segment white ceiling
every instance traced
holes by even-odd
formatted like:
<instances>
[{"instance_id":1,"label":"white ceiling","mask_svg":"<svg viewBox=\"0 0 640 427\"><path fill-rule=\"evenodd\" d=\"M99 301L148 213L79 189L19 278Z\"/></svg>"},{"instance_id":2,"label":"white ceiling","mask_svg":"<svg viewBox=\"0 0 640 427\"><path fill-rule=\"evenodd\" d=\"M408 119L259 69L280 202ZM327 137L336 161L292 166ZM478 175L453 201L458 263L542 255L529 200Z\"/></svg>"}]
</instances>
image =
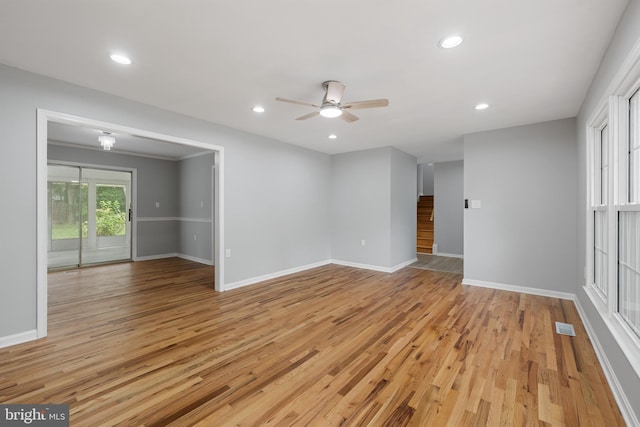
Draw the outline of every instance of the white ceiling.
<instances>
[{"instance_id":1,"label":"white ceiling","mask_svg":"<svg viewBox=\"0 0 640 427\"><path fill-rule=\"evenodd\" d=\"M146 138L121 132L110 132L116 141L110 152L137 155L175 161L197 155L205 151L201 148L187 146L154 139ZM47 132L48 142L57 145L66 145L102 151L102 147L98 141L98 137L105 130L82 126L78 126L49 122Z\"/></svg>"},{"instance_id":2,"label":"white ceiling","mask_svg":"<svg viewBox=\"0 0 640 427\"><path fill-rule=\"evenodd\" d=\"M628 0L547 0L525 1L503 0L269 0L163 0L56 0L0 0L0 63L13 66L271 138L330 154L391 145L428 162L462 158L461 138L465 133L575 116ZM275 96L318 103L323 95L321 82L332 79L346 83L345 102L388 97L390 107L355 111L361 120L353 123L318 116L306 121L293 120L311 110L306 107L276 102ZM464 41L460 47L447 50L437 47L438 40L451 33L463 33ZM110 52L125 52L134 62L128 67L109 61ZM472 107L482 100L493 107L479 112ZM250 110L257 103L267 110L260 116ZM327 137L331 132L339 136L332 142Z\"/></svg>"}]
</instances>

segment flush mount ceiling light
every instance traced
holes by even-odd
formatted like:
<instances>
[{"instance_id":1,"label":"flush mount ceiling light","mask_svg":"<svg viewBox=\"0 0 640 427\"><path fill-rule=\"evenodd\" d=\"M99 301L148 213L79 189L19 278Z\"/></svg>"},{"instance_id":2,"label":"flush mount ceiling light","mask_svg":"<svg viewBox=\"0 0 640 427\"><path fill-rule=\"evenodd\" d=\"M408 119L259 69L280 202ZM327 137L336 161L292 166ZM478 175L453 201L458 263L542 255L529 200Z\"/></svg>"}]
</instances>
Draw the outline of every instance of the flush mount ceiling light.
<instances>
[{"instance_id":1,"label":"flush mount ceiling light","mask_svg":"<svg viewBox=\"0 0 640 427\"><path fill-rule=\"evenodd\" d=\"M485 103L480 103L473 107L477 110L484 110L488 108L489 108L489 104Z\"/></svg>"},{"instance_id":2,"label":"flush mount ceiling light","mask_svg":"<svg viewBox=\"0 0 640 427\"><path fill-rule=\"evenodd\" d=\"M256 113L263 113L265 110L263 106L257 105L252 108L252 111Z\"/></svg>"},{"instance_id":3,"label":"flush mount ceiling light","mask_svg":"<svg viewBox=\"0 0 640 427\"><path fill-rule=\"evenodd\" d=\"M458 46L462 43L463 39L462 36L458 35L451 35L440 40L439 42L439 46L445 49L448 49L453 48Z\"/></svg>"},{"instance_id":4,"label":"flush mount ceiling light","mask_svg":"<svg viewBox=\"0 0 640 427\"><path fill-rule=\"evenodd\" d=\"M319 112L321 116L328 118L335 118L341 116L342 112L342 110L338 107L334 105L326 105L321 108L320 112Z\"/></svg>"},{"instance_id":5,"label":"flush mount ceiling light","mask_svg":"<svg viewBox=\"0 0 640 427\"><path fill-rule=\"evenodd\" d=\"M112 147L115 143L116 141L114 136L112 136L110 132L103 131L103 134L98 136L98 140L105 151L110 151Z\"/></svg>"},{"instance_id":6,"label":"flush mount ceiling light","mask_svg":"<svg viewBox=\"0 0 640 427\"><path fill-rule=\"evenodd\" d=\"M337 139L337 135L333 134L331 134L327 137L332 140L333 140Z\"/></svg>"},{"instance_id":7,"label":"flush mount ceiling light","mask_svg":"<svg viewBox=\"0 0 640 427\"><path fill-rule=\"evenodd\" d=\"M126 56L119 54L111 54L110 57L114 62L124 65L130 65L132 61L131 60L131 59Z\"/></svg>"}]
</instances>

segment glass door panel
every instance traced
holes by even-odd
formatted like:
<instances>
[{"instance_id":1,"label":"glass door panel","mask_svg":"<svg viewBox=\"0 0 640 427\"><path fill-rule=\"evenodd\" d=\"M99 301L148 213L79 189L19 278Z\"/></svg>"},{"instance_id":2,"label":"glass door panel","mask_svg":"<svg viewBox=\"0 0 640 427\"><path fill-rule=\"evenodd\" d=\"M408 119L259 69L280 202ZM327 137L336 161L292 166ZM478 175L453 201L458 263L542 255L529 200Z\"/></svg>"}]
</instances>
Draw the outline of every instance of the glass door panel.
<instances>
[{"instance_id":1,"label":"glass door panel","mask_svg":"<svg viewBox=\"0 0 640 427\"><path fill-rule=\"evenodd\" d=\"M87 209L81 205L81 193L87 190L86 186L80 186L80 168L67 166L48 165L48 268L72 267L80 265L80 237L83 230L82 223L83 210Z\"/></svg>"},{"instance_id":2,"label":"glass door panel","mask_svg":"<svg viewBox=\"0 0 640 427\"><path fill-rule=\"evenodd\" d=\"M88 186L88 207L86 220L87 240L82 246L82 264L89 264L131 259L131 223L129 219L129 211L131 204L131 173L118 171L83 168L82 173L83 182Z\"/></svg>"},{"instance_id":3,"label":"glass door panel","mask_svg":"<svg viewBox=\"0 0 640 427\"><path fill-rule=\"evenodd\" d=\"M131 259L131 223L129 215L131 204L131 173L80 167L56 165L48 165L48 267L53 269L75 267L91 264Z\"/></svg>"}]
</instances>

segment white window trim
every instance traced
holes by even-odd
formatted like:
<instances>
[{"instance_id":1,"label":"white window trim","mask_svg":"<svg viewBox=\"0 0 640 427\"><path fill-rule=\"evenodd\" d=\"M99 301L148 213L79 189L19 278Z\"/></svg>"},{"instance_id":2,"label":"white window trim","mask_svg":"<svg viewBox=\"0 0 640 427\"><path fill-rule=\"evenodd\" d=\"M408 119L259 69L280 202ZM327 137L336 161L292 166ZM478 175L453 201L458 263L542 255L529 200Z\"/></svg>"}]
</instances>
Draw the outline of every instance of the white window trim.
<instances>
[{"instance_id":1,"label":"white window trim","mask_svg":"<svg viewBox=\"0 0 640 427\"><path fill-rule=\"evenodd\" d=\"M608 305L612 299L612 295L609 291L611 287L611 271L607 279L608 291L606 296L595 283L594 264L594 245L595 247L594 230L595 226L593 212L605 210L609 216L609 206L595 201L600 196L599 191L596 187L596 163L595 146L600 140L602 130L605 126L609 126L609 140L611 141L612 126L609 122L609 112L608 103L605 103L592 118L587 126L587 194L586 213L587 217L586 226L587 245L586 246L586 272L585 277L588 288L592 291L591 295L593 300L597 301L598 305L602 309ZM608 260L612 255L610 244L607 248ZM609 143L608 146L610 152L613 144ZM611 165L611 156L609 156L609 165ZM609 180L609 187L611 186L611 180ZM611 232L608 228L607 233ZM610 195L610 188L608 190Z\"/></svg>"},{"instance_id":2,"label":"white window trim","mask_svg":"<svg viewBox=\"0 0 640 427\"><path fill-rule=\"evenodd\" d=\"M585 284L584 288L591 301L638 376L640 376L640 339L617 311L618 297L617 261L618 253L618 238L617 221L612 219L617 217L619 211L637 210L638 204L628 204L622 197L628 191L626 179L628 164L619 160L625 156L624 151L628 143L628 120L627 107L628 100L640 87L640 40L633 48L619 71L606 90L605 95L597 105L591 118L587 121L586 134L586 169L587 197L585 211L587 217L586 226L586 246L585 251L586 259ZM608 299L604 299L594 282L594 262L593 258L594 236L594 221L593 216L595 195L594 182L594 145L597 140L598 133L607 122L609 127L609 200L607 208L608 214L609 249L608 270Z\"/></svg>"}]
</instances>

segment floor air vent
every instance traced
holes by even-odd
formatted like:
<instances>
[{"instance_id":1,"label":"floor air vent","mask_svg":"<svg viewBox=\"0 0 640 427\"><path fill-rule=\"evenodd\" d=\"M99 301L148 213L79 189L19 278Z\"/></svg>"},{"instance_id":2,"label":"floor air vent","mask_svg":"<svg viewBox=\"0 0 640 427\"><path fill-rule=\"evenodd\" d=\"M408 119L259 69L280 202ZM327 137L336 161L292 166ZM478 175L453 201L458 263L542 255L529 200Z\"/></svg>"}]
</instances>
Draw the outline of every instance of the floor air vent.
<instances>
[{"instance_id":1,"label":"floor air vent","mask_svg":"<svg viewBox=\"0 0 640 427\"><path fill-rule=\"evenodd\" d=\"M555 321L556 329L556 333L561 335L576 336L575 331L573 325L571 324L559 322Z\"/></svg>"}]
</instances>

